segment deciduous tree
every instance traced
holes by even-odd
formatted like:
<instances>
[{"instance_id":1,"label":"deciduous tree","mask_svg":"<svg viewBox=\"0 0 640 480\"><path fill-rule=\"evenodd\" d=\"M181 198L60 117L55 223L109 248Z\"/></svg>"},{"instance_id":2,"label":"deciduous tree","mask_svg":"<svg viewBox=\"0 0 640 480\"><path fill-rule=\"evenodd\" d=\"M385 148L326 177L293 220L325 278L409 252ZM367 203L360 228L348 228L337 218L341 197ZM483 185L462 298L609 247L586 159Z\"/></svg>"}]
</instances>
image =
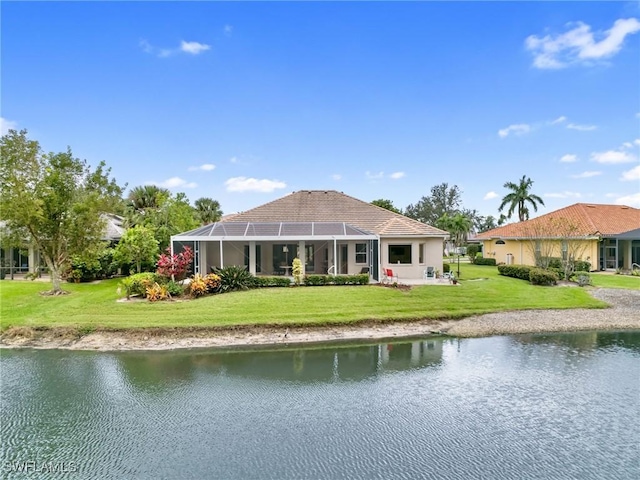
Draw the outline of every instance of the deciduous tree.
<instances>
[{"instance_id":1,"label":"deciduous tree","mask_svg":"<svg viewBox=\"0 0 640 480\"><path fill-rule=\"evenodd\" d=\"M39 250L49 269L52 281L52 293L61 293L61 275L68 268L71 256L94 247L104 234L105 223L101 218L101 214L111 211L120 201L122 190L110 176L110 171L102 161L94 170L84 161L74 158L69 148L66 152L43 154L38 142L27 137L27 131L10 130L0 140L0 201L2 208L0 216L9 230L24 232L30 242Z\"/></svg>"}]
</instances>

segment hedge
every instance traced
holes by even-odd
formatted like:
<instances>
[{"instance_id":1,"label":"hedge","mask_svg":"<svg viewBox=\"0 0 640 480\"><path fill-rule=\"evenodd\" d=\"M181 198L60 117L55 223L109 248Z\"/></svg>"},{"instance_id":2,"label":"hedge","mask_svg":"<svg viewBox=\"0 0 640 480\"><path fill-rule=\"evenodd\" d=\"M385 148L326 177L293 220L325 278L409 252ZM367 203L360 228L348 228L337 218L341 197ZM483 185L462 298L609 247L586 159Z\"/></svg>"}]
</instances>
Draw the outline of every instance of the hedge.
<instances>
[{"instance_id":1,"label":"hedge","mask_svg":"<svg viewBox=\"0 0 640 480\"><path fill-rule=\"evenodd\" d=\"M283 287L288 287L292 284L290 278L282 276L262 276L258 277L253 277L251 283L251 287L254 288Z\"/></svg>"},{"instance_id":2,"label":"hedge","mask_svg":"<svg viewBox=\"0 0 640 480\"><path fill-rule=\"evenodd\" d=\"M357 274L355 275L338 275L334 276L330 275L305 275L304 280L304 285L307 286L343 285L365 285L369 283L370 279L369 274Z\"/></svg>"},{"instance_id":3,"label":"hedge","mask_svg":"<svg viewBox=\"0 0 640 480\"><path fill-rule=\"evenodd\" d=\"M558 276L555 272L538 268L532 268L530 271L529 278L530 282L535 285L555 285L558 280Z\"/></svg>"},{"instance_id":4,"label":"hedge","mask_svg":"<svg viewBox=\"0 0 640 480\"><path fill-rule=\"evenodd\" d=\"M493 258L476 257L474 263L476 265L485 265L496 266L496 260L497 259Z\"/></svg>"},{"instance_id":5,"label":"hedge","mask_svg":"<svg viewBox=\"0 0 640 480\"><path fill-rule=\"evenodd\" d=\"M520 279L525 280L530 280L530 272L533 267L528 266L524 265L499 265L498 270L500 274L506 276Z\"/></svg>"}]
</instances>

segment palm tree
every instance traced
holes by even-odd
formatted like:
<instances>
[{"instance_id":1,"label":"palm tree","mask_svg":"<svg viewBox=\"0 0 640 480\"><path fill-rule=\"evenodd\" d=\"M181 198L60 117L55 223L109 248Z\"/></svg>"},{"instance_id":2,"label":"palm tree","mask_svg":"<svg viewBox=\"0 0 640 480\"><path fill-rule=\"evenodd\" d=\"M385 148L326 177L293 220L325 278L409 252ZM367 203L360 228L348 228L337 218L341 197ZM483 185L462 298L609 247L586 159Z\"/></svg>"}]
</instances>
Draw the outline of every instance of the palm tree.
<instances>
[{"instance_id":1,"label":"palm tree","mask_svg":"<svg viewBox=\"0 0 640 480\"><path fill-rule=\"evenodd\" d=\"M171 196L170 190L154 185L146 185L142 186L138 186L131 189L127 198L135 211L143 211L150 208L159 208L163 201Z\"/></svg>"},{"instance_id":2,"label":"palm tree","mask_svg":"<svg viewBox=\"0 0 640 480\"><path fill-rule=\"evenodd\" d=\"M203 226L204 225L218 221L222 216L223 212L221 211L219 202L210 198L203 197L195 201L194 203L197 214Z\"/></svg>"},{"instance_id":3,"label":"palm tree","mask_svg":"<svg viewBox=\"0 0 640 480\"><path fill-rule=\"evenodd\" d=\"M512 191L504 196L498 209L500 212L508 205L507 217L511 217L517 209L520 222L529 219L529 209L527 203L537 212L538 205L544 206L543 200L538 196L529 192L533 182L530 178L523 176L520 180L518 184L511 182L505 182L504 187Z\"/></svg>"},{"instance_id":4,"label":"palm tree","mask_svg":"<svg viewBox=\"0 0 640 480\"><path fill-rule=\"evenodd\" d=\"M446 213L441 216L436 223L437 228L448 231L451 235L451 239L456 247L462 246L466 241L467 237L473 226L472 220L465 214L459 212L452 216Z\"/></svg>"}]
</instances>

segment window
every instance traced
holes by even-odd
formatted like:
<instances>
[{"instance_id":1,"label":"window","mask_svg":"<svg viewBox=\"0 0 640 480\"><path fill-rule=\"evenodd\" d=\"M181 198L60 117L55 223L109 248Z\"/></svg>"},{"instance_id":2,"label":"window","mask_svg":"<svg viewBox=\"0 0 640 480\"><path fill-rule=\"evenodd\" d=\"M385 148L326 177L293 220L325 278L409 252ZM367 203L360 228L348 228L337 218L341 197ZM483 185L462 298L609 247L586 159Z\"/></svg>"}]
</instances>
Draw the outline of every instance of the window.
<instances>
[{"instance_id":1,"label":"window","mask_svg":"<svg viewBox=\"0 0 640 480\"><path fill-rule=\"evenodd\" d=\"M389 263L394 264L394 263L407 264L411 264L411 244L407 245L389 245L388 251L389 255Z\"/></svg>"},{"instance_id":2,"label":"window","mask_svg":"<svg viewBox=\"0 0 640 480\"><path fill-rule=\"evenodd\" d=\"M562 260L565 261L567 260L568 250L568 243L566 240L562 240L561 244L562 256Z\"/></svg>"},{"instance_id":3,"label":"window","mask_svg":"<svg viewBox=\"0 0 640 480\"><path fill-rule=\"evenodd\" d=\"M505 245L505 242L502 240L497 240L496 243L496 245Z\"/></svg>"},{"instance_id":4,"label":"window","mask_svg":"<svg viewBox=\"0 0 640 480\"><path fill-rule=\"evenodd\" d=\"M419 244L419 262L420 264L424 264L425 262L425 245L426 244L423 243Z\"/></svg>"},{"instance_id":5,"label":"window","mask_svg":"<svg viewBox=\"0 0 640 480\"><path fill-rule=\"evenodd\" d=\"M365 243L357 243L355 246L355 260L356 264L368 264L367 257L367 244Z\"/></svg>"}]
</instances>

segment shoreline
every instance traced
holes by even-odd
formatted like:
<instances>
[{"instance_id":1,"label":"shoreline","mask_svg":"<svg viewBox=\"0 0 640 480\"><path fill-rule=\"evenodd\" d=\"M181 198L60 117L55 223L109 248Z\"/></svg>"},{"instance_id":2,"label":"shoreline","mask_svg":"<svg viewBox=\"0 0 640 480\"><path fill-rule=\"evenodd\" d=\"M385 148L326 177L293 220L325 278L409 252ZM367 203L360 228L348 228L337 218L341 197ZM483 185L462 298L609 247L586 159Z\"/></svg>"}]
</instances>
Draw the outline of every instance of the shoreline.
<instances>
[{"instance_id":1,"label":"shoreline","mask_svg":"<svg viewBox=\"0 0 640 480\"><path fill-rule=\"evenodd\" d=\"M601 309L530 310L501 312L444 320L425 319L411 322L389 322L385 323L365 322L353 325L342 325L314 327L262 327L258 326L199 329L141 329L126 331L97 331L81 335L72 328L38 329L19 327L7 330L0 337L0 348L24 348L104 351L150 351L182 349L269 346L349 341L368 341L435 336L444 336L465 338L515 334L594 331L640 330L640 316L636 310L640 302L640 291L598 288L591 291L593 296L610 304L611 308Z\"/></svg>"}]
</instances>

